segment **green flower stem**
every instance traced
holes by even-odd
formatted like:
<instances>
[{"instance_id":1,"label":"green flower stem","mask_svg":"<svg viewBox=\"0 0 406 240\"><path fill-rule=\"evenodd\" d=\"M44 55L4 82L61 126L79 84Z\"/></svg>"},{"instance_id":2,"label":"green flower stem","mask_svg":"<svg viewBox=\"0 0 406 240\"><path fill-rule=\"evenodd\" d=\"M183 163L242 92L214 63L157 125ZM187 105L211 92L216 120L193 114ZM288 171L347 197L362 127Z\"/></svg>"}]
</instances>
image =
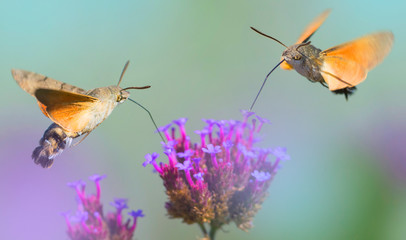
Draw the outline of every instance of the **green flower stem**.
<instances>
[{"instance_id":1,"label":"green flower stem","mask_svg":"<svg viewBox=\"0 0 406 240\"><path fill-rule=\"evenodd\" d=\"M215 240L215 235L218 229L219 229L218 225L217 227L212 225L211 224L209 235L209 239L211 240Z\"/></svg>"},{"instance_id":2,"label":"green flower stem","mask_svg":"<svg viewBox=\"0 0 406 240\"><path fill-rule=\"evenodd\" d=\"M204 238L209 238L208 233L203 223L198 223L199 226L204 236Z\"/></svg>"}]
</instances>

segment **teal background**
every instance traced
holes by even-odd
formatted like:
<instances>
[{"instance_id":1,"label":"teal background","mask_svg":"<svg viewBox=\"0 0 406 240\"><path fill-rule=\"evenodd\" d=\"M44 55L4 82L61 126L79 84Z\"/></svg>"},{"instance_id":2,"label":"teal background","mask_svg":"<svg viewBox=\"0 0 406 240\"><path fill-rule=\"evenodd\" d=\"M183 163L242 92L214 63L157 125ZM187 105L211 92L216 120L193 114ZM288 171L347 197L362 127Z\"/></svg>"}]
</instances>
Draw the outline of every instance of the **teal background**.
<instances>
[{"instance_id":1,"label":"teal background","mask_svg":"<svg viewBox=\"0 0 406 240\"><path fill-rule=\"evenodd\" d=\"M113 209L108 203L115 197L127 197L131 209L143 209L146 217L139 220L135 239L196 239L201 235L196 225L189 226L167 217L164 205L166 197L160 178L150 168L143 168L144 154L156 151L161 153L160 141L146 112L129 102L120 105L109 118L82 143L59 156L51 169L45 170L33 163L29 156L51 121L43 116L33 98L20 89L11 76L10 68L27 69L87 89L116 84L123 65L127 60L131 61L121 87L151 85L151 89L132 92L132 97L150 110L160 126L178 118L188 116L187 131L197 140L193 131L202 127L201 118L240 119L239 109L248 109L267 72L277 63L284 48L278 44L251 31L248 27L253 26L289 45L294 43L306 25L326 8L333 8L330 16L312 39L314 46L324 49L378 30L392 30L395 36L395 43L390 54L383 63L370 72L366 81L359 85L359 89L347 103L343 97L334 95L318 84L312 84L295 72L278 69L271 76L254 109L260 115L271 120L273 125L264 127L262 147L286 146L291 156L275 178L269 190L269 195L254 220L254 227L248 234L231 225L218 232L218 239L405 239L406 233L406 83L404 75L406 50L405 1L324 1L318 0L294 1L79 1L0 1L0 76L1 82L0 107L0 239L66 239L66 225L59 212L76 209L75 192L66 186L67 182L84 179L96 173L109 175L102 183L102 200L107 211ZM94 191L93 185L88 181L88 194Z\"/></svg>"}]
</instances>

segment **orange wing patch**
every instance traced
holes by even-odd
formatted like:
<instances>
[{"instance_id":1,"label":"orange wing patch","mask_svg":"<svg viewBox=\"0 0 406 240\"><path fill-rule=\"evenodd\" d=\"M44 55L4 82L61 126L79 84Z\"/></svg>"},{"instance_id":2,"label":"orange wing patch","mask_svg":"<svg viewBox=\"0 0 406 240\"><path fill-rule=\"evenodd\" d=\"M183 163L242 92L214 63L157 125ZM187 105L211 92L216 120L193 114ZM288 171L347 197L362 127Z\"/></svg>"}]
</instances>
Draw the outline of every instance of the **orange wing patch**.
<instances>
[{"instance_id":1,"label":"orange wing patch","mask_svg":"<svg viewBox=\"0 0 406 240\"><path fill-rule=\"evenodd\" d=\"M373 68L383 60L385 56L387 56L391 49L393 44L394 37L391 32L380 32L371 34L337 46L331 48L323 51L321 53L322 56L338 56L345 59L351 60L356 62L362 66L367 70L369 70Z\"/></svg>"},{"instance_id":2,"label":"orange wing patch","mask_svg":"<svg viewBox=\"0 0 406 240\"><path fill-rule=\"evenodd\" d=\"M37 100L38 106L39 104L40 109L45 116L49 118L49 116L47 112L46 111L46 106L40 102L38 101Z\"/></svg>"},{"instance_id":3,"label":"orange wing patch","mask_svg":"<svg viewBox=\"0 0 406 240\"><path fill-rule=\"evenodd\" d=\"M281 63L280 66L282 69L287 70L291 70L294 68L292 66L285 61ZM281 62L283 59L283 57L281 57Z\"/></svg>"},{"instance_id":4,"label":"orange wing patch","mask_svg":"<svg viewBox=\"0 0 406 240\"><path fill-rule=\"evenodd\" d=\"M325 81L328 85L330 91L334 91L348 87L353 87L357 85L361 82L366 79L367 71L359 64L355 62L350 60L337 57L325 57L323 64L321 67L320 72Z\"/></svg>"},{"instance_id":5,"label":"orange wing patch","mask_svg":"<svg viewBox=\"0 0 406 240\"><path fill-rule=\"evenodd\" d=\"M38 99L41 109L49 118L67 131L76 133L80 132L82 133L91 119L92 115L92 111L95 105L99 100L93 97L81 94L74 93L57 90L47 89L38 89L35 93L35 97Z\"/></svg>"},{"instance_id":6,"label":"orange wing patch","mask_svg":"<svg viewBox=\"0 0 406 240\"><path fill-rule=\"evenodd\" d=\"M371 34L349 42L336 46L321 52L320 56L323 63L321 67L321 73L331 91L337 90L342 88L355 86L362 82L366 77L368 72L383 60L385 56L389 53L393 44L393 34L390 32L378 32L380 33Z\"/></svg>"}]
</instances>

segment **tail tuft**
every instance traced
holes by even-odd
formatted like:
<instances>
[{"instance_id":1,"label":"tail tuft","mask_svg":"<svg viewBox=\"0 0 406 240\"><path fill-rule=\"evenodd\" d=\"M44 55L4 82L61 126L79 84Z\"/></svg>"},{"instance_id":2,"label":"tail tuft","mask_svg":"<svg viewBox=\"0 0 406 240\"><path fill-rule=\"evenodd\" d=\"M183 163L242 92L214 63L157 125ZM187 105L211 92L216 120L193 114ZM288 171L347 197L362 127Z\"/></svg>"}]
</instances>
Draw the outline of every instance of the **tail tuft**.
<instances>
[{"instance_id":1,"label":"tail tuft","mask_svg":"<svg viewBox=\"0 0 406 240\"><path fill-rule=\"evenodd\" d=\"M333 91L332 92L336 94L344 94L346 100L348 101L348 97L355 93L355 92L357 89L355 86L353 87L348 87L341 89Z\"/></svg>"},{"instance_id":2,"label":"tail tuft","mask_svg":"<svg viewBox=\"0 0 406 240\"><path fill-rule=\"evenodd\" d=\"M54 158L49 158L50 154L50 149L47 147L42 146L38 146L33 152L32 154L32 158L33 158L35 163L38 164L39 164L44 168L50 168L52 165L54 160L52 159Z\"/></svg>"},{"instance_id":3,"label":"tail tuft","mask_svg":"<svg viewBox=\"0 0 406 240\"><path fill-rule=\"evenodd\" d=\"M69 138L61 127L54 123L48 127L48 128L39 142L40 146L39 146L33 151L32 156L33 159L36 164L40 164L44 168L50 168L52 165L55 157L61 153L71 142L71 138Z\"/></svg>"}]
</instances>

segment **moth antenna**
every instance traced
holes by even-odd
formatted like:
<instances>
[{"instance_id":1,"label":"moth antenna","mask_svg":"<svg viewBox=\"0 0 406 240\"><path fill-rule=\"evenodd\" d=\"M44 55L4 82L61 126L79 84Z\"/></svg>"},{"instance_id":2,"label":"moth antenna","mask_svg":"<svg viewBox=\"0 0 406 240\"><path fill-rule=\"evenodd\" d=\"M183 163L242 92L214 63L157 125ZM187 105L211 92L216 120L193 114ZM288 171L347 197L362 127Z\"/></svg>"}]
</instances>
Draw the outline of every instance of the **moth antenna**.
<instances>
[{"instance_id":1,"label":"moth antenna","mask_svg":"<svg viewBox=\"0 0 406 240\"><path fill-rule=\"evenodd\" d=\"M130 89L136 89L140 90L149 88L152 86L146 85L148 86L138 87L128 87L121 90L122 91L124 91Z\"/></svg>"},{"instance_id":2,"label":"moth antenna","mask_svg":"<svg viewBox=\"0 0 406 240\"><path fill-rule=\"evenodd\" d=\"M149 115L156 129L162 140L162 141L166 143L166 142L158 128L156 122L154 120L152 115L149 110L148 110L143 106L134 100L133 100L130 98L127 99L136 104L146 111Z\"/></svg>"},{"instance_id":3,"label":"moth antenna","mask_svg":"<svg viewBox=\"0 0 406 240\"><path fill-rule=\"evenodd\" d=\"M121 82L124 74L127 69L127 68L129 64L129 60L128 60L125 65L123 69L117 85L118 87Z\"/></svg>"},{"instance_id":4,"label":"moth antenna","mask_svg":"<svg viewBox=\"0 0 406 240\"><path fill-rule=\"evenodd\" d=\"M284 59L278 63L266 76L261 87L256 96L249 110L250 112L253 109L254 105L256 102L266 82L271 73L281 64L285 61Z\"/></svg>"},{"instance_id":5,"label":"moth antenna","mask_svg":"<svg viewBox=\"0 0 406 240\"><path fill-rule=\"evenodd\" d=\"M296 51L298 51L299 48L307 45L311 44L311 41L307 41L309 42L304 42L300 44L296 47Z\"/></svg>"},{"instance_id":6,"label":"moth antenna","mask_svg":"<svg viewBox=\"0 0 406 240\"><path fill-rule=\"evenodd\" d=\"M258 30L253 27L250 27L250 28L259 34L269 38L277 42L282 45L286 48L288 48L287 46L277 39L270 36Z\"/></svg>"}]
</instances>

